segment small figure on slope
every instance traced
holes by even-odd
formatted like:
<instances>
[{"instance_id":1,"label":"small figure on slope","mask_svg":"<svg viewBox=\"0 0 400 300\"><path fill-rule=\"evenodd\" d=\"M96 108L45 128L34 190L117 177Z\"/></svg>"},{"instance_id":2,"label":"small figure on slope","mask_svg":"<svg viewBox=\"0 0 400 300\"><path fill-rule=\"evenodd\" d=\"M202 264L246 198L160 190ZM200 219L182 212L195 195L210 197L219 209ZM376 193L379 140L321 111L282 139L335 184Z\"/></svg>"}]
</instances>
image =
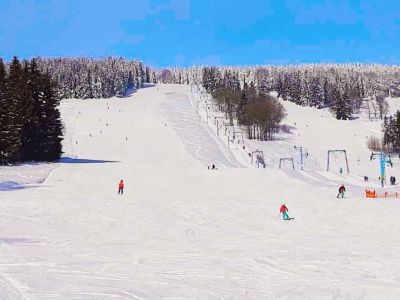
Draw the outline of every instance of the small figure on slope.
<instances>
[{"instance_id":1,"label":"small figure on slope","mask_svg":"<svg viewBox=\"0 0 400 300\"><path fill-rule=\"evenodd\" d=\"M122 178L119 184L118 194L123 194L124 186L124 185Z\"/></svg>"},{"instance_id":2,"label":"small figure on slope","mask_svg":"<svg viewBox=\"0 0 400 300\"><path fill-rule=\"evenodd\" d=\"M344 185L342 184L339 188L339 192L337 196L338 199L341 195L342 198L344 198L344 193L346 190Z\"/></svg>"},{"instance_id":3,"label":"small figure on slope","mask_svg":"<svg viewBox=\"0 0 400 300\"><path fill-rule=\"evenodd\" d=\"M290 218L287 212L288 212L288 210L286 206L285 205L284 203L280 208L280 213L282 213L283 219L284 220L289 220Z\"/></svg>"},{"instance_id":4,"label":"small figure on slope","mask_svg":"<svg viewBox=\"0 0 400 300\"><path fill-rule=\"evenodd\" d=\"M210 170L217 170L216 166L214 165L216 164L212 164L211 168L209 165L208 168Z\"/></svg>"}]
</instances>

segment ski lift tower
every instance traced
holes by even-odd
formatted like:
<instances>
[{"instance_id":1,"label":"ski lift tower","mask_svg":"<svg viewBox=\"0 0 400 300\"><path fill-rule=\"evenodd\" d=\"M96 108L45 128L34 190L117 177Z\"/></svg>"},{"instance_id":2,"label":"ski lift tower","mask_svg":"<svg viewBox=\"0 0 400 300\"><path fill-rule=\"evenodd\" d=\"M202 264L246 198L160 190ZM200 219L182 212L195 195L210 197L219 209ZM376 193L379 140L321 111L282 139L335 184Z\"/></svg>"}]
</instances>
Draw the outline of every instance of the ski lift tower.
<instances>
[{"instance_id":1,"label":"ski lift tower","mask_svg":"<svg viewBox=\"0 0 400 300\"><path fill-rule=\"evenodd\" d=\"M305 156L303 152L303 147L301 146L294 146L294 149L299 151L300 156L301 170L303 170L304 164L304 156Z\"/></svg>"},{"instance_id":2,"label":"ski lift tower","mask_svg":"<svg viewBox=\"0 0 400 300\"><path fill-rule=\"evenodd\" d=\"M346 150L345 150L339 149L341 150L328 150L327 168L327 171L329 171L330 165L330 154L333 153L333 154L338 153L344 153L346 165L347 171L347 173L350 173L350 169L349 168L347 154Z\"/></svg>"},{"instance_id":3,"label":"ski lift tower","mask_svg":"<svg viewBox=\"0 0 400 300\"><path fill-rule=\"evenodd\" d=\"M293 170L294 170L294 162L293 158L289 157L287 158L280 158L279 163L279 169L281 169L282 163L286 161L287 161L291 162Z\"/></svg>"},{"instance_id":4,"label":"ski lift tower","mask_svg":"<svg viewBox=\"0 0 400 300\"><path fill-rule=\"evenodd\" d=\"M215 116L214 119L214 123L216 126L217 132L217 136L219 136L219 130L222 128L223 124L223 116Z\"/></svg>"},{"instance_id":5,"label":"ski lift tower","mask_svg":"<svg viewBox=\"0 0 400 300\"><path fill-rule=\"evenodd\" d=\"M262 164L264 169L266 166L265 162L264 157L263 151L259 150L256 150L251 152L251 164L253 164L254 160L254 156L256 159L257 166L259 169L259 165Z\"/></svg>"},{"instance_id":6,"label":"ski lift tower","mask_svg":"<svg viewBox=\"0 0 400 300\"><path fill-rule=\"evenodd\" d=\"M371 155L371 159L377 157L381 158L380 159L380 174L381 186L384 187L385 181L386 180L385 175L385 167L386 163L391 163L391 162L390 158L388 161L386 158L386 154L382 152L372 152Z\"/></svg>"}]
</instances>

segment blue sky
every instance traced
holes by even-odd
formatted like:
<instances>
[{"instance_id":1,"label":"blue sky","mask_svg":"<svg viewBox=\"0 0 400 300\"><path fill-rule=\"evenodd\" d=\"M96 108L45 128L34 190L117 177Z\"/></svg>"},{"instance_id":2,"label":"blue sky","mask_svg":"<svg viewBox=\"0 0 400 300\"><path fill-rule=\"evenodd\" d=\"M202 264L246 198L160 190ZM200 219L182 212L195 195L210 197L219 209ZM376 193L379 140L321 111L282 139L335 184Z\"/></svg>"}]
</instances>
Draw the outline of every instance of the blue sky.
<instances>
[{"instance_id":1,"label":"blue sky","mask_svg":"<svg viewBox=\"0 0 400 300\"><path fill-rule=\"evenodd\" d=\"M8 60L14 55L24 58L39 56L49 57L70 56L88 56L93 57L120 56L139 59L152 66L186 66L196 64L241 65L268 64L294 64L308 62L373 62L389 64L400 64L400 0L215 0L46 0L0 0L0 56Z\"/></svg>"}]
</instances>

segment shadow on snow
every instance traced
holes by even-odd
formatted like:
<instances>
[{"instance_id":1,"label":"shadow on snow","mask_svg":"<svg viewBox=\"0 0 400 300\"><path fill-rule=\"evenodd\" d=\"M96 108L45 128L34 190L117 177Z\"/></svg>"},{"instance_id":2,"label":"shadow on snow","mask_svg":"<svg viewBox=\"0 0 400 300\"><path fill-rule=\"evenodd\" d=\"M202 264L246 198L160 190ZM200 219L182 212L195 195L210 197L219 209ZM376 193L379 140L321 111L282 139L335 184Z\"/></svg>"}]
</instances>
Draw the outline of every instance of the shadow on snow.
<instances>
[{"instance_id":1,"label":"shadow on snow","mask_svg":"<svg viewBox=\"0 0 400 300\"><path fill-rule=\"evenodd\" d=\"M0 182L0 191L21 190L20 189L30 188L34 186L29 186L21 184L16 183L16 182L11 181L7 181L5 182Z\"/></svg>"},{"instance_id":2,"label":"shadow on snow","mask_svg":"<svg viewBox=\"0 0 400 300\"><path fill-rule=\"evenodd\" d=\"M67 157L61 157L59 161L57 162L62 163L70 164L69 163L74 164L72 163L81 164L93 164L112 163L116 163L120 161L101 160L89 159L83 159Z\"/></svg>"},{"instance_id":3,"label":"shadow on snow","mask_svg":"<svg viewBox=\"0 0 400 300\"><path fill-rule=\"evenodd\" d=\"M33 244L40 243L40 240L31 239L21 238L0 238L0 244Z\"/></svg>"}]
</instances>

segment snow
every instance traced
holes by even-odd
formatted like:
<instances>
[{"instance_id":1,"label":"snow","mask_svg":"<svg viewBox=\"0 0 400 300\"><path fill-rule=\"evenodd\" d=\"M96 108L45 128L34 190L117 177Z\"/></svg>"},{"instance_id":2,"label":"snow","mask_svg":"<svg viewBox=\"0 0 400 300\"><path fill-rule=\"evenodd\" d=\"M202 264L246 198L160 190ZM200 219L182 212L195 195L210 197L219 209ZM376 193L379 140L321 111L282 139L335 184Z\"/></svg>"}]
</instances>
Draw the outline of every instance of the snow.
<instances>
[{"instance_id":1,"label":"snow","mask_svg":"<svg viewBox=\"0 0 400 300\"><path fill-rule=\"evenodd\" d=\"M364 199L364 187L378 188L379 164L376 160L370 161L365 142L366 136L379 133L379 121L370 122L361 117L351 121L336 121L328 111L296 106L284 101L288 116L284 123L295 127L291 133L279 134L274 142L245 141L245 149L236 144L228 146L225 135L217 136L211 117L207 121L203 105L196 105L199 94L191 94L189 86L159 85L140 90L126 98L91 100L64 100L60 107L65 125L64 158L57 164L27 165L1 168L1 182L36 184L28 188L2 191L0 205L0 299L400 299L400 264L398 260L400 199ZM332 158L332 172L326 172L326 153L328 149L347 149L351 174L338 174L338 168L344 167L342 157ZM268 166L264 169L251 166L247 151L262 149ZM298 156L293 145L306 147L309 153L303 171L299 171ZM278 170L279 157L295 157L295 171L286 166ZM288 208L293 221L283 221L278 210L283 202ZM345 199L336 199L337 187L344 182L348 191ZM398 158L387 173L400 179ZM117 196L118 183L121 178L126 184L124 196ZM217 163L218 171L208 171L206 165ZM366 184L361 179L365 174L376 180ZM38 178L48 176L42 184Z\"/></svg>"},{"instance_id":2,"label":"snow","mask_svg":"<svg viewBox=\"0 0 400 300\"><path fill-rule=\"evenodd\" d=\"M214 163L228 167L237 167L241 165L219 139L215 138L208 126L204 126L201 118L196 111L189 96L183 93L168 93L166 96L166 101L162 103L161 110L165 118L167 123L171 125L179 138L183 143L188 152L192 154L197 159L201 161L206 165L210 165Z\"/></svg>"}]
</instances>

